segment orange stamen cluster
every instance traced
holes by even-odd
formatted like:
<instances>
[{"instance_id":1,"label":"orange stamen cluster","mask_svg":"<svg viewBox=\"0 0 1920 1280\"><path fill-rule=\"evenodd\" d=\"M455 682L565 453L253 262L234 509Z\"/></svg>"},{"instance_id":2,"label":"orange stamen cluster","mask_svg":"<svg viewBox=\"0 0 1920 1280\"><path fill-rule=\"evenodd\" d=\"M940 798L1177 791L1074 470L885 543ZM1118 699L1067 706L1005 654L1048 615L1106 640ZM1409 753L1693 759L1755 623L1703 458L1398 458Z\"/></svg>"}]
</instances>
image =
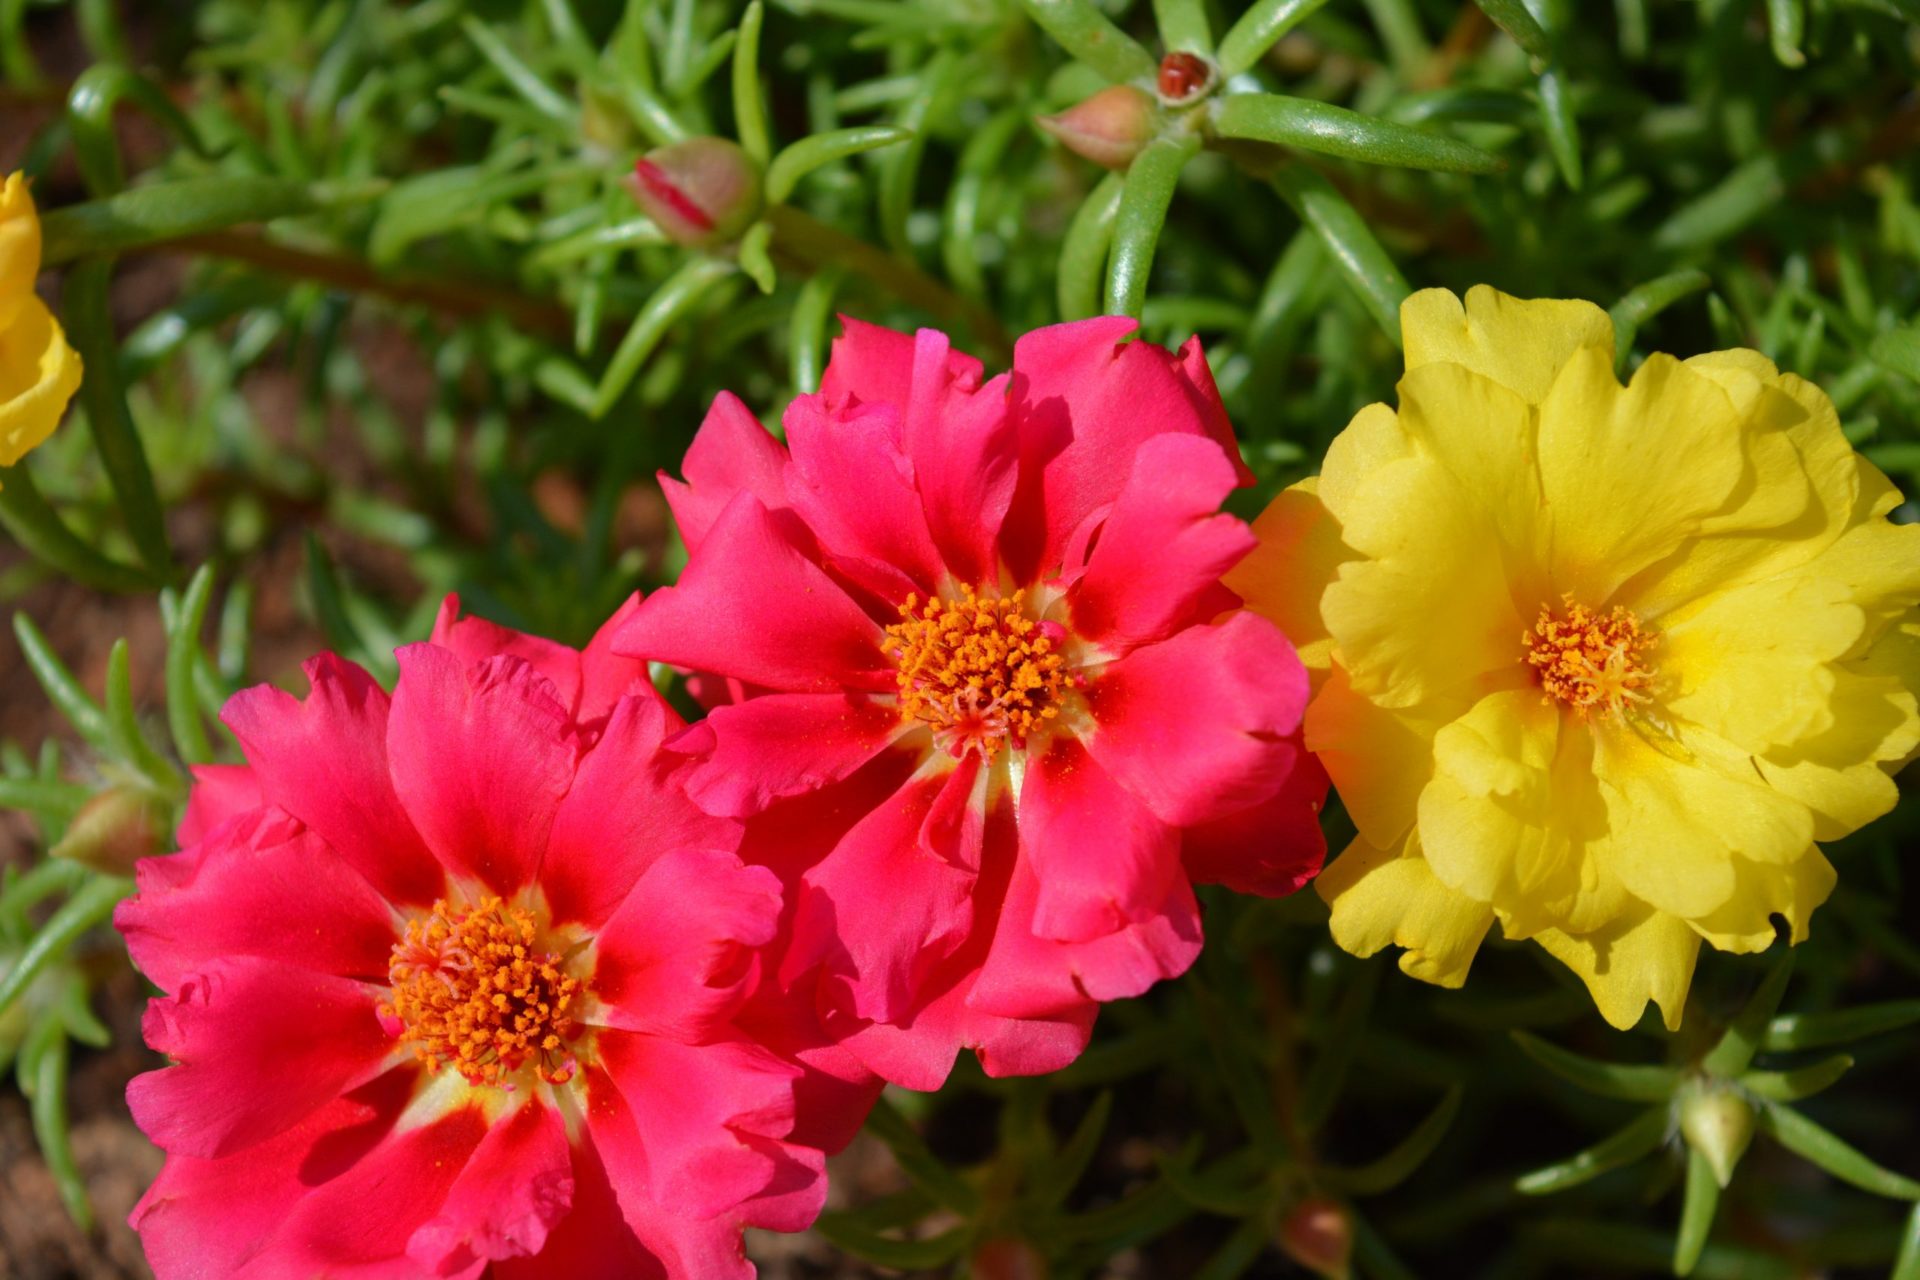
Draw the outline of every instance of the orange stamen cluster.
<instances>
[{"instance_id":1,"label":"orange stamen cluster","mask_svg":"<svg viewBox=\"0 0 1920 1280\"><path fill-rule=\"evenodd\" d=\"M1005 597L984 597L968 586L959 600L910 596L900 607L901 621L887 628L887 652L898 661L898 682L903 714L929 724L955 757L972 747L989 757L1006 743L1023 748L1030 734L1059 715L1059 701L1073 683L1059 648L1066 631L1057 623L1037 621L1026 613L1024 590Z\"/></svg>"},{"instance_id":2,"label":"orange stamen cluster","mask_svg":"<svg viewBox=\"0 0 1920 1280\"><path fill-rule=\"evenodd\" d=\"M1597 710L1603 714L1620 712L1628 703L1647 702L1652 673L1642 659L1657 637L1642 631L1636 615L1620 606L1603 615L1567 600L1562 611L1543 605L1535 626L1521 637L1527 649L1525 661L1533 669L1549 701L1558 701L1573 708L1583 718Z\"/></svg>"},{"instance_id":3,"label":"orange stamen cluster","mask_svg":"<svg viewBox=\"0 0 1920 1280\"><path fill-rule=\"evenodd\" d=\"M382 1011L403 1023L400 1041L411 1045L432 1071L451 1065L473 1084L511 1087L510 1078L526 1066L548 1083L565 1083L576 1067L569 1045L581 1028L572 1015L585 996L585 983L565 971L561 957L541 947L541 931L532 913L489 896L474 907L437 901L430 915L409 922L405 938L394 946L389 971L393 999Z\"/></svg>"}]
</instances>

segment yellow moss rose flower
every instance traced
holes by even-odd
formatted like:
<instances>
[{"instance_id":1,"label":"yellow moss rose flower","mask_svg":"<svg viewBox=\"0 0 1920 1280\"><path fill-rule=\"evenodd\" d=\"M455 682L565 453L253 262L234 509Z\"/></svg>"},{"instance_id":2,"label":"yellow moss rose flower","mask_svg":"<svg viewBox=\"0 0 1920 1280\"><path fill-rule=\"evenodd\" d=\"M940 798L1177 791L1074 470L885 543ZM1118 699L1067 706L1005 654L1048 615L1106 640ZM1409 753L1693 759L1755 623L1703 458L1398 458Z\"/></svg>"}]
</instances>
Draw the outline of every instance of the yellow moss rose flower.
<instances>
[{"instance_id":1,"label":"yellow moss rose flower","mask_svg":"<svg viewBox=\"0 0 1920 1280\"><path fill-rule=\"evenodd\" d=\"M81 360L68 344L61 327L33 290L39 269L41 244L39 220L24 175L16 172L0 182L0 466L10 466L50 435L81 382Z\"/></svg>"},{"instance_id":2,"label":"yellow moss rose flower","mask_svg":"<svg viewBox=\"0 0 1920 1280\"><path fill-rule=\"evenodd\" d=\"M1701 940L1741 953L1769 946L1778 914L1799 942L1836 877L1816 843L1849 833L1894 806L1893 772L1920 746L1920 528L1887 521L1900 495L1846 443L1827 395L1749 350L1648 359L1624 388L1614 376L1613 330L1606 312L1581 301L1520 301L1481 286L1465 297L1424 290L1402 306L1407 368L1397 407L1367 406L1332 444L1321 475L1280 495L1255 527L1263 543L1228 582L1294 638L1319 680L1305 725L1360 833L1318 880L1338 943L1358 955L1397 944L1407 974L1456 987L1495 920L1510 939L1533 939L1582 976L1609 1022L1630 1027L1652 999L1677 1027Z\"/></svg>"}]
</instances>

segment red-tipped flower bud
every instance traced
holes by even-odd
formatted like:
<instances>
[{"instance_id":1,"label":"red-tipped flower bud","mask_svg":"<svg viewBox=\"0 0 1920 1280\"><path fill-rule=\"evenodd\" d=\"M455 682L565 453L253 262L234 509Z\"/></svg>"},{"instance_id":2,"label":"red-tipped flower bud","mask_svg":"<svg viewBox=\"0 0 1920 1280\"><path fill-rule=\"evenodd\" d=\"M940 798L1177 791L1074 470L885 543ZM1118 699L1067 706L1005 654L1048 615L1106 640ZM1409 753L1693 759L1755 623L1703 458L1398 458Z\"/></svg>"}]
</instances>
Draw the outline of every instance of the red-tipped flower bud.
<instances>
[{"instance_id":1,"label":"red-tipped flower bud","mask_svg":"<svg viewBox=\"0 0 1920 1280\"><path fill-rule=\"evenodd\" d=\"M106 874L130 876L138 859L162 853L170 823L170 807L162 798L146 788L129 785L113 785L82 806L60 841L49 850L53 856L69 859Z\"/></svg>"},{"instance_id":2,"label":"red-tipped flower bud","mask_svg":"<svg viewBox=\"0 0 1920 1280\"><path fill-rule=\"evenodd\" d=\"M1198 96L1212 86L1213 69L1206 60L1191 52L1176 51L1167 54L1161 62L1157 77L1157 88L1162 98L1170 103L1183 103Z\"/></svg>"},{"instance_id":3,"label":"red-tipped flower bud","mask_svg":"<svg viewBox=\"0 0 1920 1280\"><path fill-rule=\"evenodd\" d=\"M1039 117L1037 123L1071 151L1106 168L1123 172L1155 132L1157 107L1151 95L1129 84L1108 86L1061 114Z\"/></svg>"},{"instance_id":4,"label":"red-tipped flower bud","mask_svg":"<svg viewBox=\"0 0 1920 1280\"><path fill-rule=\"evenodd\" d=\"M1277 1242L1282 1252L1301 1266L1329 1280L1348 1280L1355 1228L1350 1214L1342 1204L1328 1198L1316 1196L1299 1201L1286 1214L1280 1225Z\"/></svg>"},{"instance_id":5,"label":"red-tipped flower bud","mask_svg":"<svg viewBox=\"0 0 1920 1280\"><path fill-rule=\"evenodd\" d=\"M638 160L629 188L640 207L674 243L696 247L713 246L739 238L759 217L763 207L762 176L758 166L737 143L716 137L700 137L653 150Z\"/></svg>"},{"instance_id":6,"label":"red-tipped flower bud","mask_svg":"<svg viewBox=\"0 0 1920 1280\"><path fill-rule=\"evenodd\" d=\"M1716 1082L1695 1081L1681 1092L1679 1112L1681 1131L1689 1147L1704 1157L1722 1189L1728 1185L1735 1167L1751 1143L1755 1120L1752 1105L1736 1091Z\"/></svg>"}]
</instances>

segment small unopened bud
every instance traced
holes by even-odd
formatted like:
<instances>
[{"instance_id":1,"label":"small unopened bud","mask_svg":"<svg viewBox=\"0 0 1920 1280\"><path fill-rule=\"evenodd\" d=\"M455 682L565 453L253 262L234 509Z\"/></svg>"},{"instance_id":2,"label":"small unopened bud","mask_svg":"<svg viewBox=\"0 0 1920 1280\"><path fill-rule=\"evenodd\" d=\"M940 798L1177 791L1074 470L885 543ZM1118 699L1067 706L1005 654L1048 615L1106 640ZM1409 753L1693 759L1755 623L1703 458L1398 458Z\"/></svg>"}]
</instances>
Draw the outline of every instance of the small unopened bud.
<instances>
[{"instance_id":1,"label":"small unopened bud","mask_svg":"<svg viewBox=\"0 0 1920 1280\"><path fill-rule=\"evenodd\" d=\"M169 805L158 795L142 787L117 784L100 793L81 807L62 838L50 849L51 855L70 860L108 874L123 876L132 875L136 861L164 850L170 825Z\"/></svg>"},{"instance_id":2,"label":"small unopened bud","mask_svg":"<svg viewBox=\"0 0 1920 1280\"><path fill-rule=\"evenodd\" d=\"M1153 135L1156 127L1156 105L1151 95L1136 87L1125 84L1109 86L1060 114L1039 117L1037 123L1072 152L1111 170L1124 171Z\"/></svg>"},{"instance_id":3,"label":"small unopened bud","mask_svg":"<svg viewBox=\"0 0 1920 1280\"><path fill-rule=\"evenodd\" d=\"M1162 98L1170 103L1182 103L1197 97L1210 88L1213 78L1213 69L1206 60L1191 52L1176 51L1167 54L1161 62L1157 77L1157 88Z\"/></svg>"},{"instance_id":4,"label":"small unopened bud","mask_svg":"<svg viewBox=\"0 0 1920 1280\"><path fill-rule=\"evenodd\" d=\"M1751 1104L1735 1090L1716 1083L1695 1081L1686 1087L1680 1098L1680 1129L1689 1147L1705 1158L1721 1189L1727 1187L1737 1164L1751 1143L1755 1118Z\"/></svg>"},{"instance_id":5,"label":"small unopened bud","mask_svg":"<svg viewBox=\"0 0 1920 1280\"><path fill-rule=\"evenodd\" d=\"M1048 1269L1045 1257L1032 1245L1024 1241L1002 1237L987 1240L976 1247L969 1264L969 1274L977 1280L1046 1280Z\"/></svg>"},{"instance_id":6,"label":"small unopened bud","mask_svg":"<svg viewBox=\"0 0 1920 1280\"><path fill-rule=\"evenodd\" d=\"M639 158L629 188L639 206L673 242L692 247L713 246L739 238L759 217L762 209L762 177L758 166L738 144L716 137L701 137L659 148Z\"/></svg>"},{"instance_id":7,"label":"small unopened bud","mask_svg":"<svg viewBox=\"0 0 1920 1280\"><path fill-rule=\"evenodd\" d=\"M1354 1240L1354 1221L1344 1205L1325 1197L1315 1196L1299 1201L1286 1214L1280 1225L1277 1242L1282 1252L1301 1266L1329 1280L1348 1280Z\"/></svg>"}]
</instances>

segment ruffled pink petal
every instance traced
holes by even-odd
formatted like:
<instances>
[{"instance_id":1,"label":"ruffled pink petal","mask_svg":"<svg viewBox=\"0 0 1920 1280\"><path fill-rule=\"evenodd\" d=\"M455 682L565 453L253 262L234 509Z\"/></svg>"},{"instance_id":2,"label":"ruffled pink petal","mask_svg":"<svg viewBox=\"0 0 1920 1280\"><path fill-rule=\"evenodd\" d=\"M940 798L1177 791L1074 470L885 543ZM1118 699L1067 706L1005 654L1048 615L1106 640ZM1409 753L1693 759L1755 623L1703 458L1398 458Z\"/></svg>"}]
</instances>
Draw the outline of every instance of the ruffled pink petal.
<instances>
[{"instance_id":1,"label":"ruffled pink petal","mask_svg":"<svg viewBox=\"0 0 1920 1280\"><path fill-rule=\"evenodd\" d=\"M405 1254L411 1237L439 1211L489 1129L481 1110L467 1106L415 1128L401 1130L336 1176L315 1185L295 1203L268 1246L236 1274L246 1280L294 1280L322 1276L374 1277L378 1280L418 1280L422 1267Z\"/></svg>"},{"instance_id":2,"label":"ruffled pink petal","mask_svg":"<svg viewBox=\"0 0 1920 1280\"><path fill-rule=\"evenodd\" d=\"M449 872L478 879L503 896L512 894L531 881L545 852L555 814L573 782L577 753L566 709L556 700L552 684L527 662L512 656L492 656L470 666L448 649L418 643L397 650L400 673L388 726L387 745L394 785L421 836Z\"/></svg>"},{"instance_id":3,"label":"ruffled pink petal","mask_svg":"<svg viewBox=\"0 0 1920 1280\"><path fill-rule=\"evenodd\" d=\"M139 970L164 990L179 990L190 974L225 956L250 956L288 967L383 983L396 936L391 909L362 876L342 862L318 836L279 810L268 807L223 824L203 842L174 855L141 860L137 869L138 895L119 904L114 919Z\"/></svg>"},{"instance_id":4,"label":"ruffled pink petal","mask_svg":"<svg viewBox=\"0 0 1920 1280\"><path fill-rule=\"evenodd\" d=\"M1002 552L1017 581L1049 576L1063 563L1066 541L1092 511L1117 499L1132 469L1134 452L1147 438L1169 432L1215 438L1232 458L1237 453L1209 378L1204 386L1196 382L1188 365L1199 349L1178 357L1151 343L1124 340L1138 327L1129 317L1107 316L1043 328L1024 335L1015 346L1009 406L1023 442L1022 480L1002 535Z\"/></svg>"},{"instance_id":5,"label":"ruffled pink petal","mask_svg":"<svg viewBox=\"0 0 1920 1280\"><path fill-rule=\"evenodd\" d=\"M1292 740L1293 761L1285 767L1281 786L1266 800L1183 832L1183 859L1189 877L1197 883L1220 883L1237 892L1276 897L1294 893L1320 872L1327 849L1319 820L1329 781L1317 758Z\"/></svg>"},{"instance_id":6,"label":"ruffled pink petal","mask_svg":"<svg viewBox=\"0 0 1920 1280\"><path fill-rule=\"evenodd\" d=\"M1102 937L1159 912L1172 881L1181 875L1180 836L1102 769L1077 739L1059 735L1042 754L1029 753L1027 773L1019 803L1020 842L1025 861L1032 863L1040 888L1029 926L1039 937L1080 943Z\"/></svg>"},{"instance_id":7,"label":"ruffled pink petal","mask_svg":"<svg viewBox=\"0 0 1920 1280\"><path fill-rule=\"evenodd\" d=\"M389 697L363 669L325 653L305 664L312 691L304 701L266 685L244 690L229 701L221 716L238 738L254 771L262 796L306 823L391 902L406 905L428 905L445 893L445 872L421 839L396 794L388 766Z\"/></svg>"},{"instance_id":8,"label":"ruffled pink petal","mask_svg":"<svg viewBox=\"0 0 1920 1280\"><path fill-rule=\"evenodd\" d=\"M757 951L775 938L781 909L780 881L766 868L744 866L732 852L675 849L656 858L597 936L593 989L604 1010L605 1024L694 1044L714 1036L745 1000L759 972Z\"/></svg>"},{"instance_id":9,"label":"ruffled pink petal","mask_svg":"<svg viewBox=\"0 0 1920 1280\"><path fill-rule=\"evenodd\" d=\"M1102 528L1085 571L1068 595L1075 634L1116 655L1168 637L1181 627L1206 618L1196 616L1196 606L1210 597L1218 602L1219 578L1257 544L1250 528L1238 518L1219 512L1219 505L1236 483L1234 472L1217 443L1204 437L1167 434L1147 439L1135 452L1132 473Z\"/></svg>"},{"instance_id":10,"label":"ruffled pink petal","mask_svg":"<svg viewBox=\"0 0 1920 1280\"><path fill-rule=\"evenodd\" d=\"M1293 742L1308 695L1307 675L1291 645L1272 623L1251 613L1238 612L1218 624L1192 627L1161 643L1140 648L1103 671L1087 688L1088 704L1097 727L1085 742L1094 759L1165 822L1179 827L1210 821L1244 809L1271 794L1297 750Z\"/></svg>"},{"instance_id":11,"label":"ruffled pink petal","mask_svg":"<svg viewBox=\"0 0 1920 1280\"><path fill-rule=\"evenodd\" d=\"M690 555L698 549L727 505L741 492L754 494L769 510L780 511L787 505L785 471L789 463L786 449L766 431L746 406L730 392L718 394L686 454L683 465L685 484L661 473L660 482Z\"/></svg>"},{"instance_id":12,"label":"ruffled pink petal","mask_svg":"<svg viewBox=\"0 0 1920 1280\"><path fill-rule=\"evenodd\" d=\"M770 973L763 975L761 985L733 1020L744 1036L802 1067L802 1075L794 1081L795 1123L791 1142L832 1154L844 1148L858 1132L885 1083L825 1030L815 1009L810 987L797 991L778 986Z\"/></svg>"},{"instance_id":13,"label":"ruffled pink petal","mask_svg":"<svg viewBox=\"0 0 1920 1280\"><path fill-rule=\"evenodd\" d=\"M774 800L820 789L851 775L909 730L894 702L861 694L840 692L819 694L773 694L713 709L704 722L712 736L703 758L689 769L685 783L689 795L708 813L744 817L765 809Z\"/></svg>"},{"instance_id":14,"label":"ruffled pink petal","mask_svg":"<svg viewBox=\"0 0 1920 1280\"><path fill-rule=\"evenodd\" d=\"M776 526L756 497L743 494L721 515L677 584L651 595L613 639L620 653L688 668L721 673L773 689L796 692L825 692L841 688L886 689L892 687L892 669L881 648L882 630L819 567L806 559Z\"/></svg>"},{"instance_id":15,"label":"ruffled pink petal","mask_svg":"<svg viewBox=\"0 0 1920 1280\"><path fill-rule=\"evenodd\" d=\"M1039 869L1023 857L1015 868L991 950L967 997L971 1009L1011 1018L1059 1017L1089 1004L1139 995L1158 981L1184 973L1201 951L1202 935L1197 902L1185 878L1174 876L1157 911L1145 919L1093 940L1065 943L1040 937L1023 922L1033 919L1042 891Z\"/></svg>"},{"instance_id":16,"label":"ruffled pink petal","mask_svg":"<svg viewBox=\"0 0 1920 1280\"><path fill-rule=\"evenodd\" d=\"M258 781L250 765L226 765L211 764L191 766L193 785L176 834L177 844L183 849L201 841L222 823L257 809L265 803Z\"/></svg>"},{"instance_id":17,"label":"ruffled pink petal","mask_svg":"<svg viewBox=\"0 0 1920 1280\"><path fill-rule=\"evenodd\" d=\"M613 647L616 634L639 609L643 597L636 591L601 625L580 655L581 673L581 691L574 713L575 721L582 726L598 726L605 722L621 699L630 696L651 696L667 713L669 722L678 728L681 720L656 691L646 661L617 654Z\"/></svg>"},{"instance_id":18,"label":"ruffled pink petal","mask_svg":"<svg viewBox=\"0 0 1920 1280\"><path fill-rule=\"evenodd\" d=\"M687 797L683 783L684 757L661 748L679 718L649 693L629 696L615 708L599 741L582 759L572 786L556 813L538 877L555 922L579 922L594 930L614 914L651 862L667 851L685 848L734 849L740 838L739 823L703 814Z\"/></svg>"},{"instance_id":19,"label":"ruffled pink petal","mask_svg":"<svg viewBox=\"0 0 1920 1280\"><path fill-rule=\"evenodd\" d=\"M531 1100L492 1124L453 1183L437 1213L411 1234L405 1254L433 1277L477 1276L489 1261L540 1254L552 1228L569 1212L573 1197L572 1157L564 1124L558 1112L537 1100Z\"/></svg>"},{"instance_id":20,"label":"ruffled pink petal","mask_svg":"<svg viewBox=\"0 0 1920 1280\"><path fill-rule=\"evenodd\" d=\"M800 1072L761 1048L739 1040L721 1040L698 1046L618 1031L601 1031L596 1038L600 1062L588 1072L588 1121L615 1188L626 1204L628 1188L692 1218L708 1218L727 1212L772 1186L782 1174L780 1153L749 1139L782 1137L792 1129L794 1114L792 1082Z\"/></svg>"},{"instance_id":21,"label":"ruffled pink petal","mask_svg":"<svg viewBox=\"0 0 1920 1280\"><path fill-rule=\"evenodd\" d=\"M860 406L835 415L818 395L796 397L783 417L793 462L786 475L789 504L814 532L825 555L852 580L883 599L898 600L915 589L923 596L937 590L945 569L932 538L908 459L901 445L899 408L881 404Z\"/></svg>"},{"instance_id":22,"label":"ruffled pink petal","mask_svg":"<svg viewBox=\"0 0 1920 1280\"><path fill-rule=\"evenodd\" d=\"M363 983L252 958L222 959L181 982L174 995L150 1000L141 1028L148 1045L177 1064L136 1077L128 1086L128 1102L137 1124L157 1145L170 1152L214 1159L282 1133L328 1102L375 1077L394 1046L392 1037L382 1028L372 990Z\"/></svg>"},{"instance_id":23,"label":"ruffled pink petal","mask_svg":"<svg viewBox=\"0 0 1920 1280\"><path fill-rule=\"evenodd\" d=\"M1204 426L1204 433L1221 445L1234 468L1238 487L1252 485L1257 477L1241 456L1236 436L1220 396L1199 338L1193 335L1180 347L1177 356L1188 396Z\"/></svg>"},{"instance_id":24,"label":"ruffled pink petal","mask_svg":"<svg viewBox=\"0 0 1920 1280\"><path fill-rule=\"evenodd\" d=\"M461 617L459 595L450 593L443 599L428 642L455 654L463 666L471 667L499 654L520 658L552 683L557 700L571 713L579 701L582 683L579 652L558 642L505 627L476 616Z\"/></svg>"},{"instance_id":25,"label":"ruffled pink petal","mask_svg":"<svg viewBox=\"0 0 1920 1280\"><path fill-rule=\"evenodd\" d=\"M701 1273L682 1266L673 1238L667 1232L650 1231L659 1250L653 1249L633 1230L612 1187L590 1131L581 1133L571 1147L573 1189L571 1210L551 1228L541 1253L531 1258L505 1258L494 1263L489 1274L496 1280L552 1280L553 1276L573 1280L672 1280ZM647 1205L647 1212L635 1216L650 1223L658 1207ZM714 1224L714 1234L728 1233L724 1224ZM672 1259L677 1270L669 1271L666 1259ZM730 1230L737 1246L738 1228Z\"/></svg>"},{"instance_id":26,"label":"ruffled pink petal","mask_svg":"<svg viewBox=\"0 0 1920 1280\"><path fill-rule=\"evenodd\" d=\"M1009 375L1002 375L981 387L977 364L957 371L946 335L924 328L914 337L911 385L905 405L902 436L924 507L927 525L945 563L957 581L975 585L999 580L998 535L1018 482L1019 440L1005 402Z\"/></svg>"},{"instance_id":27,"label":"ruffled pink petal","mask_svg":"<svg viewBox=\"0 0 1920 1280\"><path fill-rule=\"evenodd\" d=\"M835 406L878 403L905 407L913 396L915 373L916 337L841 314L843 333L833 341L829 362L823 374L820 394ZM963 389L980 386L982 371L980 361L949 349L943 352L947 375Z\"/></svg>"},{"instance_id":28,"label":"ruffled pink petal","mask_svg":"<svg viewBox=\"0 0 1920 1280\"><path fill-rule=\"evenodd\" d=\"M963 945L973 924L973 897L979 853L965 846L966 824L954 816L972 790L978 770L977 756L942 774L917 776L855 824L832 852L803 876L785 973L790 978L824 960L833 980L844 986L849 1009L860 1018L891 1021L905 1015L920 1002L919 986L940 960Z\"/></svg>"},{"instance_id":29,"label":"ruffled pink petal","mask_svg":"<svg viewBox=\"0 0 1920 1280\"><path fill-rule=\"evenodd\" d=\"M295 1206L312 1188L340 1175L390 1138L395 1124L412 1096L418 1074L405 1066L319 1108L286 1131L237 1154L212 1161L170 1153L161 1173L129 1215L129 1224L139 1233L145 1258L159 1280L216 1280L233 1275L268 1248Z\"/></svg>"}]
</instances>

